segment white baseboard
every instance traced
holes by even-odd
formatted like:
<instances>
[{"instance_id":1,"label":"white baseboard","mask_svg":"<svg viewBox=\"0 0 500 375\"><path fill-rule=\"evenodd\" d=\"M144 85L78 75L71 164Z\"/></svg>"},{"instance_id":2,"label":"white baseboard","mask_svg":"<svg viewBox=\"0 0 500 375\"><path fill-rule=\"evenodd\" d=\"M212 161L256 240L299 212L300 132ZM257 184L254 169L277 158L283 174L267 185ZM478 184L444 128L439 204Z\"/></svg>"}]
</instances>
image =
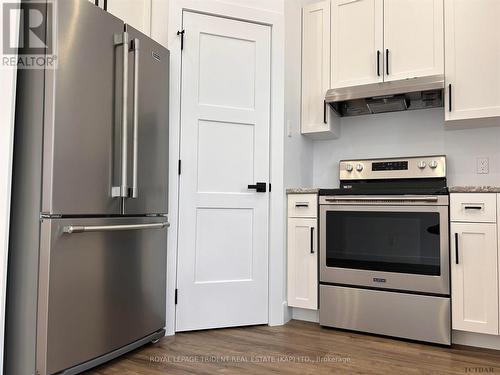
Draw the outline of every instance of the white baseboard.
<instances>
[{"instance_id":1,"label":"white baseboard","mask_svg":"<svg viewBox=\"0 0 500 375\"><path fill-rule=\"evenodd\" d=\"M319 310L314 310L298 308L292 308L292 318L296 320L300 320L305 321L319 323Z\"/></svg>"}]
</instances>

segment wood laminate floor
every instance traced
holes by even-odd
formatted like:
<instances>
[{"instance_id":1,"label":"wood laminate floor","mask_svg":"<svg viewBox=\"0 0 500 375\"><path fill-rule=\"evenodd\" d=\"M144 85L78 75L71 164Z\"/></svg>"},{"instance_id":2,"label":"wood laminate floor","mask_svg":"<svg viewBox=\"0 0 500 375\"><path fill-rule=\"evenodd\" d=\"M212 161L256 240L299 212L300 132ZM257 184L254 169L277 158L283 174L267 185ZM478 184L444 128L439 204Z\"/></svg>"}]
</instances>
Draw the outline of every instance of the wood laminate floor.
<instances>
[{"instance_id":1,"label":"wood laminate floor","mask_svg":"<svg viewBox=\"0 0 500 375\"><path fill-rule=\"evenodd\" d=\"M447 348L325 328L313 323L291 321L287 325L277 327L259 326L179 333L174 336L164 338L155 345L150 344L88 373L96 375L152 375L175 374L458 374L462 373L475 374L500 374L500 351L480 350L462 346Z\"/></svg>"}]
</instances>

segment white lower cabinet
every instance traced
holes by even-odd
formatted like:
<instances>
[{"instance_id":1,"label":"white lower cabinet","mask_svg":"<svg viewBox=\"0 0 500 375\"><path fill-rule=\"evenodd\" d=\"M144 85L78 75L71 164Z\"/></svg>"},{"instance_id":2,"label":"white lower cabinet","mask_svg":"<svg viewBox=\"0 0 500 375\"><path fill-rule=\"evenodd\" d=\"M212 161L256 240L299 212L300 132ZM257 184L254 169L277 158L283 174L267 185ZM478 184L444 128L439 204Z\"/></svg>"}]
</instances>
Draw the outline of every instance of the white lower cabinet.
<instances>
[{"instance_id":1,"label":"white lower cabinet","mask_svg":"<svg viewBox=\"0 0 500 375\"><path fill-rule=\"evenodd\" d=\"M288 235L287 240L288 252L288 306L316 310L318 307L318 251L318 225L317 217L288 217ZM289 211L293 213L290 209L291 205L302 204L289 196ZM294 197L301 197L297 195Z\"/></svg>"},{"instance_id":2,"label":"white lower cabinet","mask_svg":"<svg viewBox=\"0 0 500 375\"><path fill-rule=\"evenodd\" d=\"M453 329L490 334L498 334L498 316L499 312L498 287L497 228L496 224L482 223L451 223L452 301Z\"/></svg>"},{"instance_id":3,"label":"white lower cabinet","mask_svg":"<svg viewBox=\"0 0 500 375\"><path fill-rule=\"evenodd\" d=\"M497 194L487 194L464 193L450 195L450 218L451 222L450 231L451 292L452 306L452 329L477 333L499 335L499 261L498 257L499 233L497 214Z\"/></svg>"}]
</instances>

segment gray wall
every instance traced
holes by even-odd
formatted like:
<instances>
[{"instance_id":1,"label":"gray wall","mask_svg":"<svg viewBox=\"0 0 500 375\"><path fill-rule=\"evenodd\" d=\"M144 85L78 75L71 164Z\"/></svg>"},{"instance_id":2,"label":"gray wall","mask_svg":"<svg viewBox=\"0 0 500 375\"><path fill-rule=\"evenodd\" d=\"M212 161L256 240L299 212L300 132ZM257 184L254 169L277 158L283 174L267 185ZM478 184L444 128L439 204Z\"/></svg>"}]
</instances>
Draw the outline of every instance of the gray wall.
<instances>
[{"instance_id":1,"label":"gray wall","mask_svg":"<svg viewBox=\"0 0 500 375\"><path fill-rule=\"evenodd\" d=\"M311 186L313 182L313 141L305 137L300 134L301 98L301 11L303 5L312 1L310 0L285 0L285 128L285 149L284 182L286 187Z\"/></svg>"},{"instance_id":2,"label":"gray wall","mask_svg":"<svg viewBox=\"0 0 500 375\"><path fill-rule=\"evenodd\" d=\"M342 159L440 154L448 155L448 186L470 184L479 185L486 184L500 185L500 128L496 127L461 130L444 130L443 109L438 109L422 110L346 118L342 119L341 137L337 140L323 141L315 141L313 148L313 185L319 187L338 187L338 161ZM489 157L490 173L481 175L476 173L476 158L484 156Z\"/></svg>"}]
</instances>

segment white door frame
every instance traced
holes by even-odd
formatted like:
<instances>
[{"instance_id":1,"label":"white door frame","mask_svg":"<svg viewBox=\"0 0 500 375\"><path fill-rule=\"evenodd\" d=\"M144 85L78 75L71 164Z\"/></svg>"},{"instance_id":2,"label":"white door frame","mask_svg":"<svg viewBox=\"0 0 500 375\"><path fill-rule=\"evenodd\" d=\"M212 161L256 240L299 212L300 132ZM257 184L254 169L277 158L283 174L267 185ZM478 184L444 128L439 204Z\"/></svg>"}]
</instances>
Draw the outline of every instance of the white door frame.
<instances>
[{"instance_id":1,"label":"white door frame","mask_svg":"<svg viewBox=\"0 0 500 375\"><path fill-rule=\"evenodd\" d=\"M270 151L270 181L272 188L270 195L269 244L269 325L283 325L288 315L285 295L286 267L285 248L285 207L284 180L284 14L269 11L229 4L216 0L170 0L168 44L171 53L170 82L170 138L169 151L170 161L169 184L169 219L171 226L169 231L167 265L167 282L166 335L175 335L175 307L174 303L176 283L179 194L179 178L177 168L177 162L180 156L181 63L180 39L177 35L177 31L182 29L182 16L184 10L268 25L271 27L271 108Z\"/></svg>"}]
</instances>

